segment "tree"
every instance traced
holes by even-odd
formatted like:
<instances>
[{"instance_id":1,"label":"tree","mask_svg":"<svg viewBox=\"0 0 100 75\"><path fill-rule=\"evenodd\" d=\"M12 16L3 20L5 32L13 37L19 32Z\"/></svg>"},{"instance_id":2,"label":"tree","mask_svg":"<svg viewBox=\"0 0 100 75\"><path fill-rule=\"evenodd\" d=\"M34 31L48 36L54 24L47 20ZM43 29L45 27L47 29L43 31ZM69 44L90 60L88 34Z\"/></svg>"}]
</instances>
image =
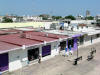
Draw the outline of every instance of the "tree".
<instances>
[{"instance_id":1,"label":"tree","mask_svg":"<svg viewBox=\"0 0 100 75\"><path fill-rule=\"evenodd\" d=\"M3 17L3 19L2 23L12 23L14 21L12 19L5 17Z\"/></svg>"},{"instance_id":2,"label":"tree","mask_svg":"<svg viewBox=\"0 0 100 75\"><path fill-rule=\"evenodd\" d=\"M84 18L87 20L93 20L95 18L93 16L89 16L89 17Z\"/></svg>"},{"instance_id":3,"label":"tree","mask_svg":"<svg viewBox=\"0 0 100 75\"><path fill-rule=\"evenodd\" d=\"M52 19L57 20L62 19L62 16L52 16Z\"/></svg>"},{"instance_id":4,"label":"tree","mask_svg":"<svg viewBox=\"0 0 100 75\"><path fill-rule=\"evenodd\" d=\"M65 16L65 19L69 19L73 20L77 19L73 16L71 15L67 16Z\"/></svg>"},{"instance_id":5,"label":"tree","mask_svg":"<svg viewBox=\"0 0 100 75\"><path fill-rule=\"evenodd\" d=\"M97 19L96 21L96 25L100 27L100 19Z\"/></svg>"},{"instance_id":6,"label":"tree","mask_svg":"<svg viewBox=\"0 0 100 75\"><path fill-rule=\"evenodd\" d=\"M43 18L43 20L49 20L47 19L51 16L46 14L42 14L38 16Z\"/></svg>"}]
</instances>

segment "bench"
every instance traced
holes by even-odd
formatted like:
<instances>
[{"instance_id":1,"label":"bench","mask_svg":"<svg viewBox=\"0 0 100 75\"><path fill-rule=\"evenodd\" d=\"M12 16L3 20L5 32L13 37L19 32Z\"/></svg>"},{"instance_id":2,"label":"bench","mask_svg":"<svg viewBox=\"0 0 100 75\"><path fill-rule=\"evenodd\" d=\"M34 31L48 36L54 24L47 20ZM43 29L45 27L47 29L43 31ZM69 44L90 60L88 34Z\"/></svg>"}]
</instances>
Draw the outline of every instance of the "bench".
<instances>
[{"instance_id":1,"label":"bench","mask_svg":"<svg viewBox=\"0 0 100 75\"><path fill-rule=\"evenodd\" d=\"M73 65L77 65L77 62L80 60L82 60L82 56L79 57L75 59L74 58L74 62Z\"/></svg>"}]
</instances>

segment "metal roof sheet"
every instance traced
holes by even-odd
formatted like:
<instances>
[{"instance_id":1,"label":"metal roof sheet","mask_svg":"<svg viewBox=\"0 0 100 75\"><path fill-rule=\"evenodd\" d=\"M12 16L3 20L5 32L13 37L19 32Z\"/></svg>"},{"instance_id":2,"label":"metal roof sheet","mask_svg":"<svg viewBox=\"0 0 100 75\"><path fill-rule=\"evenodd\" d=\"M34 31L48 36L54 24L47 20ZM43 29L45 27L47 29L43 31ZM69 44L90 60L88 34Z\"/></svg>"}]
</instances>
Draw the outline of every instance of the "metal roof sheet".
<instances>
[{"instance_id":1,"label":"metal roof sheet","mask_svg":"<svg viewBox=\"0 0 100 75\"><path fill-rule=\"evenodd\" d=\"M17 48L20 48L20 46L18 46L11 44L3 42L0 42L0 53L4 53L10 51L8 50L13 50Z\"/></svg>"},{"instance_id":2,"label":"metal roof sheet","mask_svg":"<svg viewBox=\"0 0 100 75\"><path fill-rule=\"evenodd\" d=\"M39 40L43 42L46 41L48 42L57 40L58 39L50 38L41 36L37 36L35 35L34 37L34 33L32 36L32 33L30 39L36 40L39 41Z\"/></svg>"},{"instance_id":3,"label":"metal roof sheet","mask_svg":"<svg viewBox=\"0 0 100 75\"><path fill-rule=\"evenodd\" d=\"M29 32L30 34L34 34L36 36L44 37L56 39L62 38L63 39L68 38L68 36L61 35L49 33L43 32Z\"/></svg>"},{"instance_id":4,"label":"metal roof sheet","mask_svg":"<svg viewBox=\"0 0 100 75\"><path fill-rule=\"evenodd\" d=\"M0 41L6 42L12 44L20 46L25 45L27 46L36 44L40 44L42 42L38 41L32 40L24 38L22 38L21 39L20 34L10 34L12 35L8 35L0 36Z\"/></svg>"},{"instance_id":5,"label":"metal roof sheet","mask_svg":"<svg viewBox=\"0 0 100 75\"><path fill-rule=\"evenodd\" d=\"M47 43L56 41L60 38L64 39L69 37L66 36L53 34L50 33L50 34L42 32L29 32L27 33L26 31L25 33L15 34L4 35L0 36L0 53L4 51L5 53L5 51L9 51L15 48L19 48L23 46L24 45L27 47L37 45L43 44L44 42L48 42ZM21 37L22 34L25 34L27 36L25 37Z\"/></svg>"}]
</instances>

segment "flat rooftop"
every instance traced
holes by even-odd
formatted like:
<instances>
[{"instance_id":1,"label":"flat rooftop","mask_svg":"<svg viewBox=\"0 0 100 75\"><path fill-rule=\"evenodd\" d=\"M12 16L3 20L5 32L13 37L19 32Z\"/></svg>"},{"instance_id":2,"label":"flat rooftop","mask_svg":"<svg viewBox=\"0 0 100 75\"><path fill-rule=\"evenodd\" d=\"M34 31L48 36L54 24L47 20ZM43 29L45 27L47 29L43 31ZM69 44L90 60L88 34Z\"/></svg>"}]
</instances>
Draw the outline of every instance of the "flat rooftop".
<instances>
[{"instance_id":1,"label":"flat rooftop","mask_svg":"<svg viewBox=\"0 0 100 75\"><path fill-rule=\"evenodd\" d=\"M56 34L70 36L68 37L80 36L85 34L87 33L73 31L69 31L63 30L65 31L59 30L44 30L44 32Z\"/></svg>"},{"instance_id":2,"label":"flat rooftop","mask_svg":"<svg viewBox=\"0 0 100 75\"><path fill-rule=\"evenodd\" d=\"M59 41L59 39L62 39L63 40L68 38L68 36L61 35L48 33L44 32L40 32L30 31L22 31L22 33L14 33L4 35L0 35L0 53L9 51L14 50L17 48L22 48L23 45L25 45L25 47L35 46L36 45L40 45L45 43L49 43L57 41ZM17 31L16 32L18 31L19 32L19 30L4 30L4 32L5 34L5 31L10 32L10 31L12 32L15 31L13 32Z\"/></svg>"}]
</instances>

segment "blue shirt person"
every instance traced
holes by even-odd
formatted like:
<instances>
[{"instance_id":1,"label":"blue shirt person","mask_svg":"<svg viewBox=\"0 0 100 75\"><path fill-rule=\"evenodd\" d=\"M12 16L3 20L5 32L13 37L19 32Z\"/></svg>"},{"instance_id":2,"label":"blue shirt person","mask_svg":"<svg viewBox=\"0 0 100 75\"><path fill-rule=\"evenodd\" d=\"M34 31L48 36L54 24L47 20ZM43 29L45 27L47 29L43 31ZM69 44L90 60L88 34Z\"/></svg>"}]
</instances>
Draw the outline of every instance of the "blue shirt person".
<instances>
[{"instance_id":1,"label":"blue shirt person","mask_svg":"<svg viewBox=\"0 0 100 75\"><path fill-rule=\"evenodd\" d=\"M67 48L65 48L65 52L67 52Z\"/></svg>"},{"instance_id":2,"label":"blue shirt person","mask_svg":"<svg viewBox=\"0 0 100 75\"><path fill-rule=\"evenodd\" d=\"M64 56L66 56L67 50L67 48L65 48L65 51Z\"/></svg>"}]
</instances>

